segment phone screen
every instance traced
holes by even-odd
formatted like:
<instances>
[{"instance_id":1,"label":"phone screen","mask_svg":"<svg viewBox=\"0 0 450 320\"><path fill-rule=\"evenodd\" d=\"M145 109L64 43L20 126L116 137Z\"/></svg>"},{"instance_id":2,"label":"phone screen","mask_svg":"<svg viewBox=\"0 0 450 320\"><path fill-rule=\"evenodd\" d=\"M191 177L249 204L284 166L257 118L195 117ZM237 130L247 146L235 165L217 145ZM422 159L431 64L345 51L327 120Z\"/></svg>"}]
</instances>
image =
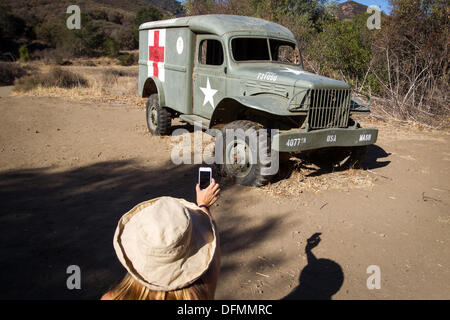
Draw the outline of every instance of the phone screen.
<instances>
[{"instance_id":1,"label":"phone screen","mask_svg":"<svg viewBox=\"0 0 450 320\"><path fill-rule=\"evenodd\" d=\"M199 182L201 190L202 189L204 189L208 187L210 183L211 178L210 173L211 172L205 171L199 171L200 177L200 182Z\"/></svg>"}]
</instances>

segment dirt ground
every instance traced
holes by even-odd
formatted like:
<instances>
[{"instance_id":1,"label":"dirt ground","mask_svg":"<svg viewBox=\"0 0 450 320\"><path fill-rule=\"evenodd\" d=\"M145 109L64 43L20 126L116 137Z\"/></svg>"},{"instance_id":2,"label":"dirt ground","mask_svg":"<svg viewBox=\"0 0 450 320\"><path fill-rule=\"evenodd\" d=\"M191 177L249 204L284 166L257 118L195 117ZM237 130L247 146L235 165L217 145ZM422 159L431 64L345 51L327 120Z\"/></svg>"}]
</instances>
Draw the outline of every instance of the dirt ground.
<instances>
[{"instance_id":1,"label":"dirt ground","mask_svg":"<svg viewBox=\"0 0 450 320\"><path fill-rule=\"evenodd\" d=\"M280 299L284 298L357 299L450 299L450 293L450 136L448 132L429 130L400 124L365 120L362 125L380 128L378 142L370 147L364 170L335 173L298 166L291 176L262 189L225 184L219 201L212 210L220 232L222 255L221 276L216 293L217 299ZM145 123L145 109L134 106L92 103L45 97L14 96L0 98L0 237L1 299L21 298L54 299L97 299L125 273L114 253L112 239L118 218L136 204L154 197L166 195L194 200L198 165L173 165L170 155L173 144L169 137L153 137L147 131ZM81 270L81 290L67 290L67 268L77 264ZM381 289L368 290L368 266L378 266L381 272ZM307 239L319 232L321 239L309 253L305 253Z\"/></svg>"}]
</instances>

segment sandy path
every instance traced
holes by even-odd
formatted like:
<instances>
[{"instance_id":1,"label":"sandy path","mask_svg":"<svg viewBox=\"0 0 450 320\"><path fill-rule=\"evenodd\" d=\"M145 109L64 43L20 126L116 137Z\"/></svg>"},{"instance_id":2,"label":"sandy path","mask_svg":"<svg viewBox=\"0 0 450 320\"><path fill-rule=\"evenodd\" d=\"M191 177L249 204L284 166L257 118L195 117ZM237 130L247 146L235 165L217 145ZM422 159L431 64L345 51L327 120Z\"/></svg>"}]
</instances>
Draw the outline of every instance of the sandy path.
<instances>
[{"instance_id":1,"label":"sandy path","mask_svg":"<svg viewBox=\"0 0 450 320\"><path fill-rule=\"evenodd\" d=\"M450 171L450 136L447 132L427 131L376 123L380 130L379 141L370 149L366 165L370 171L355 173L370 180L371 184L353 185L318 191L308 190L287 196L275 196L267 190L237 186L226 186L217 205L213 210L220 230L222 253L222 274L215 297L226 299L279 299L287 296L291 298L374 299L450 299L450 293ZM67 101L61 98L0 97L0 194L1 298L98 298L111 284L122 276L123 269L115 257L111 242L117 219L138 202L161 195L169 195L193 200L196 175L196 165L175 166L170 160L171 138L153 137L146 132L145 110L134 107ZM66 286L66 268L73 264L80 266L82 274L82 289L69 291ZM369 265L378 265L381 271L381 290L369 290L366 285ZM321 233L321 242L306 256L305 251L306 240L316 233ZM324 172L319 178L325 180L334 176Z\"/></svg>"}]
</instances>

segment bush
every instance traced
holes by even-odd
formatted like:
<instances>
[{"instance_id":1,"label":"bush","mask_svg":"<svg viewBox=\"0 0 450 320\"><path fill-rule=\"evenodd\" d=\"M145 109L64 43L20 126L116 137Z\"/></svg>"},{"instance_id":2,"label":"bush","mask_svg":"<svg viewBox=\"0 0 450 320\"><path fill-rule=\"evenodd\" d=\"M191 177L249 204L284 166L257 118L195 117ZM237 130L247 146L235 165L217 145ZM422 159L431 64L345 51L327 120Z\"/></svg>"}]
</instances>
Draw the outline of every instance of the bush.
<instances>
[{"instance_id":1,"label":"bush","mask_svg":"<svg viewBox=\"0 0 450 320\"><path fill-rule=\"evenodd\" d=\"M143 8L138 11L133 21L133 34L135 42L137 43L139 42L139 38L138 29L141 24L147 22L155 21L163 19L164 16L163 13L154 7L150 6Z\"/></svg>"},{"instance_id":2,"label":"bush","mask_svg":"<svg viewBox=\"0 0 450 320\"><path fill-rule=\"evenodd\" d=\"M15 90L25 92L29 91L35 88L40 84L40 80L39 77L35 76L28 76L23 78L17 79L14 82Z\"/></svg>"},{"instance_id":3,"label":"bush","mask_svg":"<svg viewBox=\"0 0 450 320\"><path fill-rule=\"evenodd\" d=\"M35 51L32 55L34 59L38 59L42 61L46 64L51 64L66 65L71 63L67 60L73 58L73 56L68 50L58 49L46 48L46 49Z\"/></svg>"},{"instance_id":4,"label":"bush","mask_svg":"<svg viewBox=\"0 0 450 320\"><path fill-rule=\"evenodd\" d=\"M83 87L88 87L88 81L83 77L77 74L70 71L59 68L53 68L47 75L43 77L42 84L45 87L52 87L69 88L78 87L76 86Z\"/></svg>"},{"instance_id":5,"label":"bush","mask_svg":"<svg viewBox=\"0 0 450 320\"><path fill-rule=\"evenodd\" d=\"M0 85L11 85L14 83L15 79L20 78L25 76L29 73L30 69L30 67L23 67L16 63L12 62L0 62Z\"/></svg>"},{"instance_id":6,"label":"bush","mask_svg":"<svg viewBox=\"0 0 450 320\"><path fill-rule=\"evenodd\" d=\"M119 44L115 40L111 38L107 38L103 44L103 51L106 56L113 58L117 57L119 54Z\"/></svg>"},{"instance_id":7,"label":"bush","mask_svg":"<svg viewBox=\"0 0 450 320\"><path fill-rule=\"evenodd\" d=\"M134 64L135 64L135 55L126 53L127 54L120 55L118 59L121 66L130 66Z\"/></svg>"},{"instance_id":8,"label":"bush","mask_svg":"<svg viewBox=\"0 0 450 320\"><path fill-rule=\"evenodd\" d=\"M123 26L118 29L114 30L111 34L111 37L115 40L116 40L121 50L131 50L138 49L138 42L134 34L133 28L128 26Z\"/></svg>"},{"instance_id":9,"label":"bush","mask_svg":"<svg viewBox=\"0 0 450 320\"><path fill-rule=\"evenodd\" d=\"M36 34L38 39L47 43L58 50L68 51L72 56L91 56L102 53L104 44L106 39L106 35L102 28L86 14L81 14L81 22L82 28L70 30L61 22L46 22L36 28Z\"/></svg>"},{"instance_id":10,"label":"bush","mask_svg":"<svg viewBox=\"0 0 450 320\"><path fill-rule=\"evenodd\" d=\"M366 26L366 18L363 16L356 17L351 20L338 20L330 22L324 25L324 31L318 34L312 41L309 52L321 66L321 72L330 75L335 71L342 72L346 78L357 78L362 79L366 72L372 57L371 54L370 32Z\"/></svg>"},{"instance_id":11,"label":"bush","mask_svg":"<svg viewBox=\"0 0 450 320\"><path fill-rule=\"evenodd\" d=\"M55 67L50 70L50 72L44 75L35 75L29 76L19 79L15 80L15 89L19 91L29 91L35 88L40 85L40 86L49 88L50 87L68 88L81 87L88 87L88 81L83 77L77 74L70 71Z\"/></svg>"},{"instance_id":12,"label":"bush","mask_svg":"<svg viewBox=\"0 0 450 320\"><path fill-rule=\"evenodd\" d=\"M0 5L0 39L18 39L24 34L26 27L25 21L23 19L16 16L10 13L10 8Z\"/></svg>"},{"instance_id":13,"label":"bush","mask_svg":"<svg viewBox=\"0 0 450 320\"><path fill-rule=\"evenodd\" d=\"M19 52L20 60L24 62L28 62L30 59L30 55L28 49L26 45L22 45L19 49Z\"/></svg>"},{"instance_id":14,"label":"bush","mask_svg":"<svg viewBox=\"0 0 450 320\"><path fill-rule=\"evenodd\" d=\"M109 11L111 12L108 12L108 21L117 24L122 24L122 19L124 19L123 15L121 13L113 11Z\"/></svg>"}]
</instances>

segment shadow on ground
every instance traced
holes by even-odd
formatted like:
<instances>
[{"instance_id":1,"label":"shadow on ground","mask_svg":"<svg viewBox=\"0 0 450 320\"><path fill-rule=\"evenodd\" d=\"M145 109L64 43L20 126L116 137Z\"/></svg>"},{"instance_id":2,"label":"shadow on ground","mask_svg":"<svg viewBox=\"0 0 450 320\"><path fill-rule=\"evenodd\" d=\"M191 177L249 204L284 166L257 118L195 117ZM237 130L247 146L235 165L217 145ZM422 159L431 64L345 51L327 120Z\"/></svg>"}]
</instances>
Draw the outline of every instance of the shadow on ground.
<instances>
[{"instance_id":1,"label":"shadow on ground","mask_svg":"<svg viewBox=\"0 0 450 320\"><path fill-rule=\"evenodd\" d=\"M299 284L292 292L281 300L331 300L332 296L340 290L344 280L344 274L340 265L330 259L318 258L310 251L320 243L320 233L316 233L307 240L307 244L305 248L308 264L303 269L300 274L299 280Z\"/></svg>"},{"instance_id":2,"label":"shadow on ground","mask_svg":"<svg viewBox=\"0 0 450 320\"><path fill-rule=\"evenodd\" d=\"M333 151L331 147L329 149L321 149L316 151L306 152L303 154L296 155L296 161L290 159L290 156L285 156L280 159L280 169L278 173L274 178L272 182L276 182L290 178L293 172L297 171L301 171L306 168L308 173L304 176L309 177L316 177L334 172L345 171L349 169L347 166L337 167L333 167L326 157ZM376 145L368 145L367 152L363 164L362 169L367 170L375 169L384 167L390 164L391 161L380 161L380 159L386 158L392 154L386 152L384 149Z\"/></svg>"},{"instance_id":3,"label":"shadow on ground","mask_svg":"<svg viewBox=\"0 0 450 320\"><path fill-rule=\"evenodd\" d=\"M0 258L0 271L2 287L0 299L97 299L124 275L125 270L117 259L111 243L117 222L122 215L140 202L164 195L183 198L189 201L195 201L195 185L197 177L197 169L195 165L174 166L170 162L159 167L144 168L132 160L102 162L65 171L56 171L49 168L11 170L0 172L0 244L2 254ZM236 213L226 229L222 231L219 224L222 252L227 254L240 249L248 241L262 241L269 233L270 227L274 222L259 218L260 226L249 230L239 227L239 213ZM67 290L66 282L70 274L65 272L70 265L78 265L81 270L81 290ZM222 270L222 277L239 266L232 264ZM226 206L226 210L234 210L234 203L232 199L225 199L231 204Z\"/></svg>"}]
</instances>

